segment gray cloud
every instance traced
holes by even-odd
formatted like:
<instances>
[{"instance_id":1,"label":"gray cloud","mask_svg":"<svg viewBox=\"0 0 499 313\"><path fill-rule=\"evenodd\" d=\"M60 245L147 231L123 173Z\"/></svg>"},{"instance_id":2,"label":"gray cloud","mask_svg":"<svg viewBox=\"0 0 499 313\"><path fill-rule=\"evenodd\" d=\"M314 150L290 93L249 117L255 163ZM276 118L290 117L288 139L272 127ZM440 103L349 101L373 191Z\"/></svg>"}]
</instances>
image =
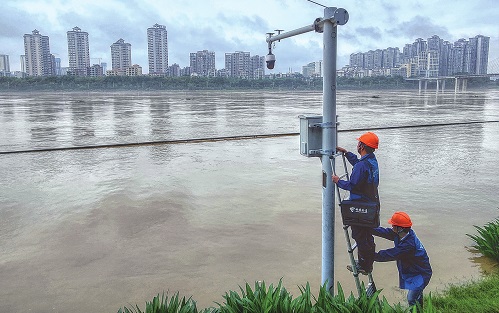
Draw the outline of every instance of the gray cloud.
<instances>
[{"instance_id":1,"label":"gray cloud","mask_svg":"<svg viewBox=\"0 0 499 313\"><path fill-rule=\"evenodd\" d=\"M232 25L236 25L244 28L250 31L250 32L263 33L263 34L271 28L266 21L260 17L255 15L249 16L244 15L238 16L231 16L229 17L222 13L219 13L216 17L217 21L229 27Z\"/></svg>"},{"instance_id":2,"label":"gray cloud","mask_svg":"<svg viewBox=\"0 0 499 313\"><path fill-rule=\"evenodd\" d=\"M2 16L0 19L0 38L16 38L20 35L22 36L25 32L24 27L24 23L19 23L19 18L25 14L16 9L7 6L1 10L3 10Z\"/></svg>"},{"instance_id":3,"label":"gray cloud","mask_svg":"<svg viewBox=\"0 0 499 313\"><path fill-rule=\"evenodd\" d=\"M417 15L410 20L405 22L401 22L393 27L385 29L386 34L390 36L408 39L412 40L411 42L417 38L428 38L434 35L437 35L445 40L451 40L452 36L451 35L446 27L435 24L432 20L427 17Z\"/></svg>"},{"instance_id":4,"label":"gray cloud","mask_svg":"<svg viewBox=\"0 0 499 313\"><path fill-rule=\"evenodd\" d=\"M382 34L381 30L377 27L360 27L356 29L356 33L357 37L365 37L370 38L375 40L379 40L382 38Z\"/></svg>"}]
</instances>

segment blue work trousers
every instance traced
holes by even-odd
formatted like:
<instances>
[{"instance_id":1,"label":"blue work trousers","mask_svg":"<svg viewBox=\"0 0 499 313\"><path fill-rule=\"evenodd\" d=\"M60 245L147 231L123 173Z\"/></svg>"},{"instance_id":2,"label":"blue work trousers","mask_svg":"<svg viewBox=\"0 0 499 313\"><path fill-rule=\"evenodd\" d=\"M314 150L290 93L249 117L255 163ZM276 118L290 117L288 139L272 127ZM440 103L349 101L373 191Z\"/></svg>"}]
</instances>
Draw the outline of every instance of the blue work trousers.
<instances>
[{"instance_id":1,"label":"blue work trousers","mask_svg":"<svg viewBox=\"0 0 499 313\"><path fill-rule=\"evenodd\" d=\"M422 311L423 305L423 289L425 288L419 288L412 290L408 290L407 298L409 306L411 307L416 306L419 304L420 307L418 308L417 312L424 312ZM412 308L411 311L412 313Z\"/></svg>"},{"instance_id":2,"label":"blue work trousers","mask_svg":"<svg viewBox=\"0 0 499 313\"><path fill-rule=\"evenodd\" d=\"M357 245L358 258L359 266L368 272L372 271L373 267L375 252L375 245L374 238L370 227L351 226L352 234L352 238L356 241Z\"/></svg>"}]
</instances>

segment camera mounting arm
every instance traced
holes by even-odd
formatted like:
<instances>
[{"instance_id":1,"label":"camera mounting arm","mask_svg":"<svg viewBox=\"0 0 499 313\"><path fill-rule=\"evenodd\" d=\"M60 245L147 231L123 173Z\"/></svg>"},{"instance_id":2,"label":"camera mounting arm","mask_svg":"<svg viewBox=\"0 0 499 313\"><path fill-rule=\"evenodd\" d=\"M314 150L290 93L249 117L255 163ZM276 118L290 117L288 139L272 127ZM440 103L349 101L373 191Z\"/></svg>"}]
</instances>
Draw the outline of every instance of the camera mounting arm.
<instances>
[{"instance_id":1,"label":"camera mounting arm","mask_svg":"<svg viewBox=\"0 0 499 313\"><path fill-rule=\"evenodd\" d=\"M298 29L283 33L279 33L279 34L274 36L273 37L274 33L267 33L267 36L268 35L266 40L269 44L269 46L272 42L279 41L282 39L288 38L294 36L312 31L322 32L322 27L321 27L324 22L322 18L317 18L312 25L306 26Z\"/></svg>"},{"instance_id":2,"label":"camera mounting arm","mask_svg":"<svg viewBox=\"0 0 499 313\"><path fill-rule=\"evenodd\" d=\"M277 30L279 34L274 36L273 37L274 33L267 33L267 37L266 42L270 43L301 34L308 32L313 31L320 33L324 32L323 31L323 26L326 21L331 21L334 26L339 25L343 25L347 23L349 17L348 13L345 9L339 8L334 11L334 15L327 19L321 18L316 18L313 24L298 29L283 33L281 33L281 30Z\"/></svg>"},{"instance_id":3,"label":"camera mounting arm","mask_svg":"<svg viewBox=\"0 0 499 313\"><path fill-rule=\"evenodd\" d=\"M335 10L333 14L330 18L316 18L312 24L308 26L302 27L298 29L283 33L281 34L282 30L275 30L279 33L274 36L274 33L267 33L266 41L268 42L268 47L269 51L266 57L267 69L273 69L275 64L275 57L272 53L272 43L276 41L312 31L322 33L324 24L327 21L331 21L334 26L339 25L343 25L347 23L349 17L348 12L344 9L340 8L338 9L334 8Z\"/></svg>"}]
</instances>

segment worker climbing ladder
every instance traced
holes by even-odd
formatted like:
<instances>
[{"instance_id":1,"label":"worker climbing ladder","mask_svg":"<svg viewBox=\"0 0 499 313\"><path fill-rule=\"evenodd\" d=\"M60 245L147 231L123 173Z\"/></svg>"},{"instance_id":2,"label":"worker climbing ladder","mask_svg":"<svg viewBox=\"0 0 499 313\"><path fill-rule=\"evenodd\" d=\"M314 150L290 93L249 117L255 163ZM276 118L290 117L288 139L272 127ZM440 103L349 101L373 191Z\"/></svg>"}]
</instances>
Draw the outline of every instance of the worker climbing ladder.
<instances>
[{"instance_id":1,"label":"worker climbing ladder","mask_svg":"<svg viewBox=\"0 0 499 313\"><path fill-rule=\"evenodd\" d=\"M354 252L357 247L357 243L352 244L351 231L351 225L348 224L343 217L343 228L347 246L347 251L349 255L352 271L353 276L355 281L359 296L362 294L362 290L363 286L364 286L359 277L359 273L356 265L356 261L354 257ZM337 153L332 156L331 159L333 174L340 177L340 179L345 178L349 181L349 176L348 169L345 156L343 153ZM365 291L368 296L372 296L376 291L376 287L374 282L373 277L370 271L367 276L368 276L368 283L367 287ZM336 183L336 192L338 199L339 206L348 196L342 196L340 189ZM342 162L341 162L343 173L336 174L336 157L341 157ZM343 193L347 193L346 191Z\"/></svg>"}]
</instances>

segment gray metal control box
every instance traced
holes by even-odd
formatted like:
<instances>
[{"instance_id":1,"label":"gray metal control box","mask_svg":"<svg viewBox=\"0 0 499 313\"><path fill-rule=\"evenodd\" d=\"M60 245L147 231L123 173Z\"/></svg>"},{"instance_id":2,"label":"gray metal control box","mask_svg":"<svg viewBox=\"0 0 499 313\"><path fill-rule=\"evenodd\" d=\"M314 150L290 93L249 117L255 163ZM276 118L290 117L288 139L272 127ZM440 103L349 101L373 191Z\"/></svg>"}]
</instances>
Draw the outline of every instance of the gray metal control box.
<instances>
[{"instance_id":1,"label":"gray metal control box","mask_svg":"<svg viewBox=\"0 0 499 313\"><path fill-rule=\"evenodd\" d=\"M321 124L323 120L323 117L318 115L300 115L300 154L309 157L321 157L322 141L322 129Z\"/></svg>"}]
</instances>

